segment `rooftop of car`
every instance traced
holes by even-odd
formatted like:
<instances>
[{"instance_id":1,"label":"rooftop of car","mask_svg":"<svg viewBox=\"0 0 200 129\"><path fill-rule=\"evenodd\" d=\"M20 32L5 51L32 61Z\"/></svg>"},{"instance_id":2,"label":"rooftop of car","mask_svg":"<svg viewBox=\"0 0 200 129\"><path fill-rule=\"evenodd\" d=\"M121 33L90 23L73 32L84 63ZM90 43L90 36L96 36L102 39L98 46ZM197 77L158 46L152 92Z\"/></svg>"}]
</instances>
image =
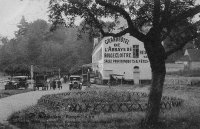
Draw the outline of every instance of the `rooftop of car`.
<instances>
[{"instance_id":1,"label":"rooftop of car","mask_svg":"<svg viewBox=\"0 0 200 129\"><path fill-rule=\"evenodd\" d=\"M18 78L28 78L28 76L14 76L12 77L13 79Z\"/></svg>"},{"instance_id":2,"label":"rooftop of car","mask_svg":"<svg viewBox=\"0 0 200 129\"><path fill-rule=\"evenodd\" d=\"M72 75L69 77L81 77L78 75Z\"/></svg>"}]
</instances>

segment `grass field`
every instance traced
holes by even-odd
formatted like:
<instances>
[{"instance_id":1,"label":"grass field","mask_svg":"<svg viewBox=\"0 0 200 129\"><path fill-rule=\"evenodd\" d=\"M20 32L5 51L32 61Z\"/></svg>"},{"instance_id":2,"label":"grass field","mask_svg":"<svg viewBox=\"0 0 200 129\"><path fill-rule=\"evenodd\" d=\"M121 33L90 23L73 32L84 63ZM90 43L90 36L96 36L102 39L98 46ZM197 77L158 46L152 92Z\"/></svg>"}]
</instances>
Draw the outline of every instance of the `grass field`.
<instances>
[{"instance_id":1,"label":"grass field","mask_svg":"<svg viewBox=\"0 0 200 129\"><path fill-rule=\"evenodd\" d=\"M168 72L167 75L174 75L179 76L192 77L199 77L200 75L200 69L195 69L193 70L182 70L174 72Z\"/></svg>"},{"instance_id":2,"label":"grass field","mask_svg":"<svg viewBox=\"0 0 200 129\"><path fill-rule=\"evenodd\" d=\"M136 129L141 129L140 122L145 116L145 112L137 111L139 112L130 112L108 113L101 113L97 115L88 114L84 114L88 118L82 117L77 117L81 114L77 113L72 113L60 110L61 111L56 111L50 110L45 107L40 105L36 105L20 112L15 113L12 117L18 117L21 119L25 119L25 114L31 113L41 114L38 116L42 116L41 112L44 112L50 116L48 121L44 121L44 117L38 117L38 119L28 123L14 123L23 129L39 129L37 128L44 129L57 129L55 128L63 129L67 128L78 129ZM160 124L158 124L158 127L152 129L200 129L200 87L176 86L165 86L163 91L163 95L167 96L171 96L179 98L183 98L184 102L181 107L173 108L169 110L165 110L160 113ZM131 86L126 86L122 87L120 86L110 87L114 89L133 90L139 92L149 92L149 86L139 86L135 87ZM68 120L65 116L70 116L75 116ZM95 87L96 91L99 87ZM69 123L68 121L74 121ZM63 121L64 123L65 126L63 126Z\"/></svg>"}]
</instances>

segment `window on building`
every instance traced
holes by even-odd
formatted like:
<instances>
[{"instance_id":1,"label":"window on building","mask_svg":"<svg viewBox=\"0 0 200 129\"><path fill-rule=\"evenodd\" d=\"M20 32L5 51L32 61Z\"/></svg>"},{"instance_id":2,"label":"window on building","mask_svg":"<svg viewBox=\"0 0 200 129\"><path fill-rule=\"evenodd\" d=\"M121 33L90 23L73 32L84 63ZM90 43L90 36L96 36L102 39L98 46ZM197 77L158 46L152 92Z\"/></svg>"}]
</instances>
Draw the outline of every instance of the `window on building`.
<instances>
[{"instance_id":1,"label":"window on building","mask_svg":"<svg viewBox=\"0 0 200 129\"><path fill-rule=\"evenodd\" d=\"M133 58L139 58L139 45L133 45Z\"/></svg>"}]
</instances>

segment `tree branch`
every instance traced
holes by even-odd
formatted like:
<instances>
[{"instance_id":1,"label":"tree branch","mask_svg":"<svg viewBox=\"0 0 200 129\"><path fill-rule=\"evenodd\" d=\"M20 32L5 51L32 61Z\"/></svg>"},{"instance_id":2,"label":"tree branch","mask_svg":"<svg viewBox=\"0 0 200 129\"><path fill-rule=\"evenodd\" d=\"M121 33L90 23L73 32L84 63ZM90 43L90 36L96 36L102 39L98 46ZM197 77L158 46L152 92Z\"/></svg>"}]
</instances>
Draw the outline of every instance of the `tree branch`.
<instances>
[{"instance_id":1,"label":"tree branch","mask_svg":"<svg viewBox=\"0 0 200 129\"><path fill-rule=\"evenodd\" d=\"M164 41L170 34L172 30L172 27L170 26L168 27L167 28L167 32L166 33L162 35L161 40L162 41Z\"/></svg>"},{"instance_id":2,"label":"tree branch","mask_svg":"<svg viewBox=\"0 0 200 129\"><path fill-rule=\"evenodd\" d=\"M160 27L162 30L165 26L167 29L167 33L162 36L162 41L168 36L175 25L176 23L182 20L187 18L188 17L193 16L199 12L200 12L200 6L197 6L188 10L185 11L176 16L175 16L170 19L171 15L169 8L170 8L170 0L165 0L165 8L163 17L161 22Z\"/></svg>"},{"instance_id":3,"label":"tree branch","mask_svg":"<svg viewBox=\"0 0 200 129\"><path fill-rule=\"evenodd\" d=\"M122 8L118 6L113 5L109 3L107 3L104 1L100 0L96 0L96 3L100 5L111 9L112 10L113 10L121 14L127 21L128 25L128 29L126 29L122 32L120 32L116 35L122 34L124 34L124 32L130 32L131 35L141 41L144 42L146 38L146 36L139 31L137 30L139 29L135 28L132 22L131 18L127 12ZM113 35L113 34L108 34L109 33L105 34L110 36ZM115 35L117 34L114 34Z\"/></svg>"},{"instance_id":4,"label":"tree branch","mask_svg":"<svg viewBox=\"0 0 200 129\"><path fill-rule=\"evenodd\" d=\"M170 17L171 17L170 7L171 1L169 0L165 0L164 5L165 3L165 7L164 12L163 12L161 21L160 26L161 30L164 29L162 28L166 26L168 22Z\"/></svg>"},{"instance_id":5,"label":"tree branch","mask_svg":"<svg viewBox=\"0 0 200 129\"><path fill-rule=\"evenodd\" d=\"M88 14L92 19L95 23L97 27L103 36L104 34L105 36L105 33L102 26L97 18L95 18L94 14L87 8L84 9L88 12Z\"/></svg>"},{"instance_id":6,"label":"tree branch","mask_svg":"<svg viewBox=\"0 0 200 129\"><path fill-rule=\"evenodd\" d=\"M125 35L126 33L130 33L129 28L122 30L124 31L119 31L121 32L114 34L116 33L112 33L104 32L104 31L102 26L97 18L96 19L93 13L91 13L91 12L88 8L84 9L87 10L88 14L93 20L100 31L104 38L105 37L111 36L114 37L119 37Z\"/></svg>"},{"instance_id":7,"label":"tree branch","mask_svg":"<svg viewBox=\"0 0 200 129\"><path fill-rule=\"evenodd\" d=\"M123 30L118 33L106 33L102 36L106 37L110 36L115 37L119 37L126 34L127 33L129 33L129 28L127 28Z\"/></svg>"},{"instance_id":8,"label":"tree branch","mask_svg":"<svg viewBox=\"0 0 200 129\"><path fill-rule=\"evenodd\" d=\"M184 11L176 16L172 17L169 21L169 25L170 23L171 25L175 24L180 21L189 17L191 17L195 15L200 12L200 5L197 6L193 8L187 9L189 10Z\"/></svg>"},{"instance_id":9,"label":"tree branch","mask_svg":"<svg viewBox=\"0 0 200 129\"><path fill-rule=\"evenodd\" d=\"M154 4L153 15L153 27L157 27L156 28L159 26L160 16L160 0L154 0Z\"/></svg>"},{"instance_id":10,"label":"tree branch","mask_svg":"<svg viewBox=\"0 0 200 129\"><path fill-rule=\"evenodd\" d=\"M122 8L118 6L108 3L102 0L96 0L96 3L107 8L111 8L110 9L119 13L127 20L128 26L129 28L133 28L133 24L131 18L127 12Z\"/></svg>"},{"instance_id":11,"label":"tree branch","mask_svg":"<svg viewBox=\"0 0 200 129\"><path fill-rule=\"evenodd\" d=\"M187 26L185 26L184 30L180 31L181 32L176 33L176 36L181 34L182 33L187 31L191 29L195 26L199 26L200 22L200 21L198 21L193 24L191 24ZM163 35L161 39L162 39L162 41L166 39L168 35L169 36L172 38L172 36L170 36L170 32L172 31L173 27L174 26L176 25L169 25L168 28L167 32L165 32L167 33ZM173 37L175 37L174 35Z\"/></svg>"},{"instance_id":12,"label":"tree branch","mask_svg":"<svg viewBox=\"0 0 200 129\"><path fill-rule=\"evenodd\" d=\"M166 55L165 53L166 57L166 58L175 52L182 49L188 42L200 36L200 33L197 33L194 35L186 38L184 42L182 44L178 45L170 50L166 52Z\"/></svg>"}]
</instances>

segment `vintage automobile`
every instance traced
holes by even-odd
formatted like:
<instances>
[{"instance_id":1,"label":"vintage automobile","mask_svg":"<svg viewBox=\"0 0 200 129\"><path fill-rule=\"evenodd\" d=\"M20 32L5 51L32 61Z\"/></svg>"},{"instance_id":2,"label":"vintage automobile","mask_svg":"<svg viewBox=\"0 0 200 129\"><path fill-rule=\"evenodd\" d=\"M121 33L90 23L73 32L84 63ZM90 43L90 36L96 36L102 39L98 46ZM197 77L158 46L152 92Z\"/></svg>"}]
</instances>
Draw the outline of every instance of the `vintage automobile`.
<instances>
[{"instance_id":1,"label":"vintage automobile","mask_svg":"<svg viewBox=\"0 0 200 129\"><path fill-rule=\"evenodd\" d=\"M70 81L69 86L69 90L76 89L80 89L81 91L82 87L82 84L81 79L82 81L81 76L77 75L71 75L69 79Z\"/></svg>"},{"instance_id":2,"label":"vintage automobile","mask_svg":"<svg viewBox=\"0 0 200 129\"><path fill-rule=\"evenodd\" d=\"M89 82L88 79L88 75L86 74L82 74L82 85L85 86L89 86L90 88L91 84L94 84L95 82L95 76L91 75L93 76L89 76Z\"/></svg>"},{"instance_id":3,"label":"vintage automobile","mask_svg":"<svg viewBox=\"0 0 200 129\"><path fill-rule=\"evenodd\" d=\"M90 83L93 84L95 83L95 77L96 77L94 73L90 73Z\"/></svg>"},{"instance_id":4,"label":"vintage automobile","mask_svg":"<svg viewBox=\"0 0 200 129\"><path fill-rule=\"evenodd\" d=\"M27 81L28 77L26 76L13 76L15 77L11 77L9 81L6 82L5 86L5 90L20 89L20 88L27 89L28 87L28 85Z\"/></svg>"},{"instance_id":5,"label":"vintage automobile","mask_svg":"<svg viewBox=\"0 0 200 129\"><path fill-rule=\"evenodd\" d=\"M82 86L87 86L87 81L88 83L87 78L87 74L82 74Z\"/></svg>"},{"instance_id":6,"label":"vintage automobile","mask_svg":"<svg viewBox=\"0 0 200 129\"><path fill-rule=\"evenodd\" d=\"M34 78L34 90L39 90L40 87L42 87L42 90L48 90L47 77L46 75L36 75Z\"/></svg>"}]
</instances>

